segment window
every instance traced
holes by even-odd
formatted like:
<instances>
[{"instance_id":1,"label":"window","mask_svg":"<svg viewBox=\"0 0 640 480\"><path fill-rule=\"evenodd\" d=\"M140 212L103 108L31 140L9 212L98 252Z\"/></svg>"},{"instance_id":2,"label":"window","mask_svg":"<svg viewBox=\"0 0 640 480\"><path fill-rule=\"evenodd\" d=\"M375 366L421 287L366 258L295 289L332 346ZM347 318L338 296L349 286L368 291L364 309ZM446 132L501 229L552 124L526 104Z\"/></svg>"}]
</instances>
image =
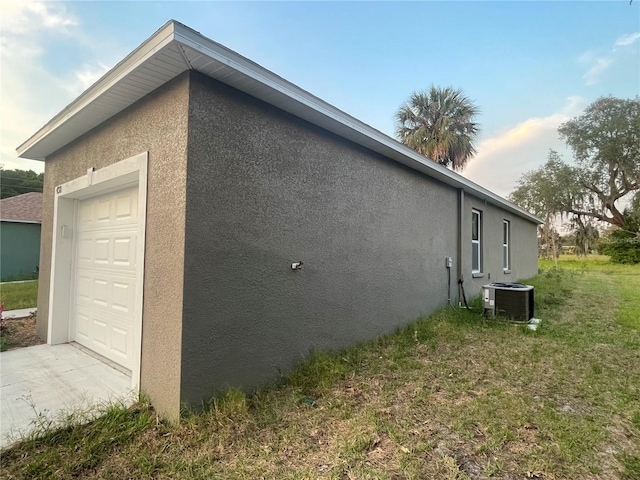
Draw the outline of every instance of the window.
<instances>
[{"instance_id":1,"label":"window","mask_svg":"<svg viewBox=\"0 0 640 480\"><path fill-rule=\"evenodd\" d=\"M503 220L503 271L510 271L510 222L507 220Z\"/></svg>"},{"instance_id":2,"label":"window","mask_svg":"<svg viewBox=\"0 0 640 480\"><path fill-rule=\"evenodd\" d=\"M476 210L472 210L472 273L481 273L481 233L482 227L481 223L482 221L481 212Z\"/></svg>"}]
</instances>

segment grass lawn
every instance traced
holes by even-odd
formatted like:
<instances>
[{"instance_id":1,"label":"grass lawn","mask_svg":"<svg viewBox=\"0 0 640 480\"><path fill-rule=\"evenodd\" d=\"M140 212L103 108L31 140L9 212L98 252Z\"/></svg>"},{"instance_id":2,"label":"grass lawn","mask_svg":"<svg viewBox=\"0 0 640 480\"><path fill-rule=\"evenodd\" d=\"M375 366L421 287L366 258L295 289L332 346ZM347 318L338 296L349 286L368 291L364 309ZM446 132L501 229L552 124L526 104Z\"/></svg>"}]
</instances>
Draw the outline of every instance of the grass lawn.
<instances>
[{"instance_id":1,"label":"grass lawn","mask_svg":"<svg viewBox=\"0 0 640 480\"><path fill-rule=\"evenodd\" d=\"M29 281L24 283L7 283L0 285L0 303L4 303L6 310L22 309L36 307L37 303L37 297L38 281Z\"/></svg>"},{"instance_id":2,"label":"grass lawn","mask_svg":"<svg viewBox=\"0 0 640 480\"><path fill-rule=\"evenodd\" d=\"M172 425L159 419L145 402L128 409L113 407L94 423L43 434L2 452L0 460L4 478L53 478L352 479L433 479L526 478L555 479L640 478L640 266L612 266L603 258L581 260L562 258L560 270L542 261L542 273L527 282L536 287L536 316L544 320L537 331L464 311L442 310L390 336L334 354L320 353L303 365L282 385L264 389L250 397L233 390L215 401L202 413L185 412L180 424Z\"/></svg>"}]
</instances>

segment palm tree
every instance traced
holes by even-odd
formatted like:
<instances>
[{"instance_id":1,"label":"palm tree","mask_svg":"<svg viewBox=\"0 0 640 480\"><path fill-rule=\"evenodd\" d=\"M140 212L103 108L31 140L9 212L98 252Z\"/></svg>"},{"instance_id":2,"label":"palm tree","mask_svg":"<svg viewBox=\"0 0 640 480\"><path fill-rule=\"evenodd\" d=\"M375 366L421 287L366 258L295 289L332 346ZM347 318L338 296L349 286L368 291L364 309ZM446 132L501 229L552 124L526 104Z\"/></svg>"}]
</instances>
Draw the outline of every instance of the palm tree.
<instances>
[{"instance_id":1,"label":"palm tree","mask_svg":"<svg viewBox=\"0 0 640 480\"><path fill-rule=\"evenodd\" d=\"M470 158L476 153L473 144L479 132L479 126L473 121L479 112L479 108L459 90L448 87L444 89L432 86L428 92L424 91L414 92L406 103L401 106L396 115L397 126L397 137L406 145L440 164L455 170L462 170Z\"/></svg>"}]
</instances>

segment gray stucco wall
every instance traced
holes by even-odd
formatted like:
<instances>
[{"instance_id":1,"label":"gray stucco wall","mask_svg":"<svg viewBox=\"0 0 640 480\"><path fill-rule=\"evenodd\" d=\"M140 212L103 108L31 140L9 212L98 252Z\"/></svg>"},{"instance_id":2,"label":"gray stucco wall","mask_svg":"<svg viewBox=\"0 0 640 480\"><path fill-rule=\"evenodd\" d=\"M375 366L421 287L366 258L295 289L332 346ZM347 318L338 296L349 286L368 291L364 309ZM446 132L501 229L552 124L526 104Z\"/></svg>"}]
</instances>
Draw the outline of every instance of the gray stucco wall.
<instances>
[{"instance_id":1,"label":"gray stucco wall","mask_svg":"<svg viewBox=\"0 0 640 480\"><path fill-rule=\"evenodd\" d=\"M464 286L467 298L480 293L482 285L493 282L513 282L531 277L537 274L537 225L524 219L474 197L466 193L464 202L463 241L463 270ZM482 269L481 276L472 277L471 229L473 209L479 210L482 214L481 248L482 256ZM511 236L510 249L511 264L510 273L505 273L503 269L503 220L510 220Z\"/></svg>"},{"instance_id":2,"label":"gray stucco wall","mask_svg":"<svg viewBox=\"0 0 640 480\"><path fill-rule=\"evenodd\" d=\"M55 186L72 180L86 174L88 168L99 169L145 151L149 151L148 170L147 210L141 372L141 390L150 396L156 408L162 413L175 418L179 413L180 403L179 394L181 345L184 229L188 95L188 74L184 74L158 89L132 106L46 159L43 206L40 279L38 305L37 333L46 339L51 263L52 230Z\"/></svg>"},{"instance_id":3,"label":"gray stucco wall","mask_svg":"<svg viewBox=\"0 0 640 480\"><path fill-rule=\"evenodd\" d=\"M337 348L385 333L447 303L445 256L456 256L457 207L455 190L208 78L193 73L190 102L185 251L185 274L182 358L182 400L192 402L228 386L252 387L288 371L313 349ZM302 270L292 271L291 262L304 261Z\"/></svg>"},{"instance_id":4,"label":"gray stucco wall","mask_svg":"<svg viewBox=\"0 0 640 480\"><path fill-rule=\"evenodd\" d=\"M337 348L380 335L447 304L445 256L453 257L451 300L456 300L457 244L458 238L457 191L427 177L197 73L186 73L53 155L46 160L37 333L46 338L48 310L54 187L84 175L89 167L101 168L144 151L149 152L141 390L149 395L158 411L173 418L178 414L181 401L193 403L228 386L253 387L287 373L313 349ZM536 225L465 195L462 268L468 295L476 293L484 282L531 277L537 270ZM472 206L484 211L483 248L485 278L471 279L470 227ZM502 218L512 220L512 274L502 273ZM291 262L303 260L303 270L291 271Z\"/></svg>"}]
</instances>

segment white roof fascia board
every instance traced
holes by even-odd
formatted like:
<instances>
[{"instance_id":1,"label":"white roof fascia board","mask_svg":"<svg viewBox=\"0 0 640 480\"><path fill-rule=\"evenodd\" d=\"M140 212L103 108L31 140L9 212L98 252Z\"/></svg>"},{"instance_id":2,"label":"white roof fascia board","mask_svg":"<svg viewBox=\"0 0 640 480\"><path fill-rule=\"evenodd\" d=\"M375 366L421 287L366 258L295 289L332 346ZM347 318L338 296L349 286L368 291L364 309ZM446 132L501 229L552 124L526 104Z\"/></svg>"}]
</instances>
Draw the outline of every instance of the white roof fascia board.
<instances>
[{"instance_id":1,"label":"white roof fascia board","mask_svg":"<svg viewBox=\"0 0 640 480\"><path fill-rule=\"evenodd\" d=\"M541 220L522 209L506 201L497 195L436 163L331 105L231 50L178 23L176 27L176 40L246 75L300 103L341 124L352 130L352 134L338 133L340 135L360 144L365 143L354 138L356 132L400 155L392 155L370 145L364 146L393 159L411 168L415 169L457 188L464 188L471 194L507 209L520 216L524 216L532 221L542 223ZM319 125L336 133L334 129L324 125Z\"/></svg>"},{"instance_id":2,"label":"white roof fascia board","mask_svg":"<svg viewBox=\"0 0 640 480\"><path fill-rule=\"evenodd\" d=\"M252 95L334 133L456 188L462 188L468 193L536 223L543 223L540 219L484 188L432 161L388 136L322 100L243 56L187 27L175 21L169 21L154 34L88 89L17 149L20 157L28 158L29 150L88 106L147 61L157 52L175 43L180 49L185 61L185 70L194 69L184 48L191 49L242 74L242 84L236 88L250 90ZM236 82L218 79L234 87Z\"/></svg>"},{"instance_id":3,"label":"white roof fascia board","mask_svg":"<svg viewBox=\"0 0 640 480\"><path fill-rule=\"evenodd\" d=\"M1 219L0 217L0 222L20 223L27 224L41 224L41 222L39 221L19 220L15 219Z\"/></svg>"},{"instance_id":4,"label":"white roof fascia board","mask_svg":"<svg viewBox=\"0 0 640 480\"><path fill-rule=\"evenodd\" d=\"M89 105L129 74L150 57L173 40L174 22L168 22L153 35L109 71L54 117L30 138L17 148L18 156L24 159L28 150ZM44 160L44 158L34 158L34 160Z\"/></svg>"},{"instance_id":5,"label":"white roof fascia board","mask_svg":"<svg viewBox=\"0 0 640 480\"><path fill-rule=\"evenodd\" d=\"M203 37L195 32L180 25L177 25L176 34L176 40L184 45L192 48L247 76L252 78L262 84L275 90L300 103L353 129L360 131L359 122L348 115L291 83L219 44ZM346 117L355 120L350 122ZM203 40L209 44L204 44Z\"/></svg>"}]
</instances>

